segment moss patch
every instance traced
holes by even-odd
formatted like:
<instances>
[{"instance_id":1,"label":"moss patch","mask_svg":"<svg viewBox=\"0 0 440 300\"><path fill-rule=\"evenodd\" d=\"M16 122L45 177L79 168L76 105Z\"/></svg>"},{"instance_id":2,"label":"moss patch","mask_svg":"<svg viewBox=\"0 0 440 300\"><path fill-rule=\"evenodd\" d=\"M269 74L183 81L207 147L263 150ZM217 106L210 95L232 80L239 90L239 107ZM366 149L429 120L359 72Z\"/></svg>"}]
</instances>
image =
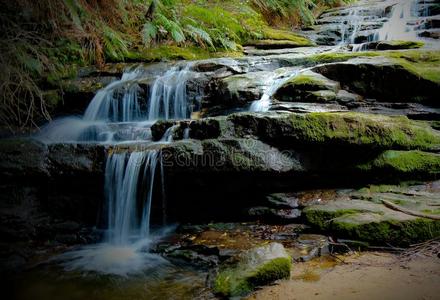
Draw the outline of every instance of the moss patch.
<instances>
[{"instance_id":1,"label":"moss patch","mask_svg":"<svg viewBox=\"0 0 440 300\"><path fill-rule=\"evenodd\" d=\"M305 46L312 46L315 44L310 40L300 35L294 33L290 31L280 30L268 27L266 27L263 31L263 37L264 39L277 40L285 40L294 42L298 45Z\"/></svg>"},{"instance_id":2,"label":"moss patch","mask_svg":"<svg viewBox=\"0 0 440 300\"><path fill-rule=\"evenodd\" d=\"M214 293L228 297L244 296L253 290L255 287L267 284L279 279L290 278L291 263L291 259L285 251L281 244L273 243L268 245L256 248L249 251L242 255L240 262L235 267L226 266L221 269L214 282Z\"/></svg>"},{"instance_id":3,"label":"moss patch","mask_svg":"<svg viewBox=\"0 0 440 300\"><path fill-rule=\"evenodd\" d=\"M433 220L411 216L400 212L389 209L380 204L361 200L342 200L330 202L322 205L315 205L305 209L306 218L309 223L321 230L331 232L339 236L357 240L365 241L374 244L383 244L390 243L394 245L407 245L427 240L436 237L440 235L440 222Z\"/></svg>"},{"instance_id":4,"label":"moss patch","mask_svg":"<svg viewBox=\"0 0 440 300\"><path fill-rule=\"evenodd\" d=\"M215 52L211 52L205 49L198 47L182 47L169 45L167 46L163 46L152 48L147 49L140 52L132 52L128 55L127 60L139 61L159 61L168 59L169 60L195 60L211 58L216 57L239 57L243 55L241 51L233 51Z\"/></svg>"},{"instance_id":5,"label":"moss patch","mask_svg":"<svg viewBox=\"0 0 440 300\"><path fill-rule=\"evenodd\" d=\"M440 174L440 155L438 154L416 151L394 151L390 150L383 153L376 159L369 163L359 166L361 170L381 169L385 171L392 171L402 173L417 173Z\"/></svg>"},{"instance_id":6,"label":"moss patch","mask_svg":"<svg viewBox=\"0 0 440 300\"><path fill-rule=\"evenodd\" d=\"M408 41L400 40L393 40L391 41L382 41L377 43L376 48L378 50L389 50L408 49L415 49L420 48L424 46L423 42Z\"/></svg>"},{"instance_id":7,"label":"moss patch","mask_svg":"<svg viewBox=\"0 0 440 300\"><path fill-rule=\"evenodd\" d=\"M298 140L312 142L335 142L347 144L367 145L373 148L379 148L430 149L440 144L440 135L424 123L411 121L405 117L394 117L355 113L311 113L306 115L292 114L289 118L291 127Z\"/></svg>"}]
</instances>

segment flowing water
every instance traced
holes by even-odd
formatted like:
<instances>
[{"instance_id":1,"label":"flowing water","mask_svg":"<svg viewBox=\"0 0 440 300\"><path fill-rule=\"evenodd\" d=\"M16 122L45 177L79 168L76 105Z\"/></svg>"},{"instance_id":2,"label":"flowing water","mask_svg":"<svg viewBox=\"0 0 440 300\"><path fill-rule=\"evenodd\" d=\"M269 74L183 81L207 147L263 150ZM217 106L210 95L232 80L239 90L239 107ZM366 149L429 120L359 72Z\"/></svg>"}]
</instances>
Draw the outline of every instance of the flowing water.
<instances>
[{"instance_id":1,"label":"flowing water","mask_svg":"<svg viewBox=\"0 0 440 300\"><path fill-rule=\"evenodd\" d=\"M191 69L192 65L190 62L177 64L171 67L166 71L151 78L151 70L143 66L139 66L125 71L121 79L110 84L95 95L82 117L71 116L53 121L43 128L37 137L47 143L71 142L96 143L111 144L141 142L151 139L150 128L155 121L161 119L182 119L190 117L194 106L187 99L186 82L197 75Z\"/></svg>"},{"instance_id":2,"label":"flowing water","mask_svg":"<svg viewBox=\"0 0 440 300\"><path fill-rule=\"evenodd\" d=\"M155 182L156 177L163 179L163 175L155 176L158 170L162 171L160 151L147 149L130 151L117 149L118 144L131 144L137 142L152 144L149 127L158 119L182 119L191 117L192 105L187 98L187 81L196 75L191 71L192 63L177 63L161 73L152 75L151 70L142 66L126 70L121 79L110 84L105 88L99 91L90 103L82 117L69 117L50 122L37 137L46 142L100 143L110 145L116 149L109 149L105 169L105 206L107 226L104 240L98 244L86 246L60 255L54 260L70 272L89 272L101 274L124 276L144 274L159 267L165 270L171 265L160 256L148 252L155 239L150 233L150 217L155 185L159 186L161 182ZM163 142L172 142L173 127L163 137Z\"/></svg>"},{"instance_id":3,"label":"flowing water","mask_svg":"<svg viewBox=\"0 0 440 300\"><path fill-rule=\"evenodd\" d=\"M383 6L384 14L387 7L391 7L391 11L387 19L380 28L373 30L368 35L367 42L357 43L356 39L361 32L362 24L367 24L368 22L375 21L376 17L366 16L361 13L362 6L357 5L350 8L347 16L341 20L340 29L341 39L340 46L352 44L352 51L356 52L368 50L368 45L370 42L387 41L421 41L431 45L438 45L438 42L422 38L418 36L418 31L423 22L423 18L427 12L420 9L424 2L416 0L389 0L384 2Z\"/></svg>"}]
</instances>

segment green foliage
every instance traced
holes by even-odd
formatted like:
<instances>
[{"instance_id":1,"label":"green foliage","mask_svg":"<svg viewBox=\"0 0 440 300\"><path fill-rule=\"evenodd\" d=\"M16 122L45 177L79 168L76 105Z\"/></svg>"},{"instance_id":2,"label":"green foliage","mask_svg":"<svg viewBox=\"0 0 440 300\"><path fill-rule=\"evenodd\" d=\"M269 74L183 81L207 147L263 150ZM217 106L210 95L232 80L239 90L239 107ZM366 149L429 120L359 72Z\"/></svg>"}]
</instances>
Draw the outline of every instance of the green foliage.
<instances>
[{"instance_id":1,"label":"green foliage","mask_svg":"<svg viewBox=\"0 0 440 300\"><path fill-rule=\"evenodd\" d=\"M126 41L120 33L107 26L103 26L103 37L104 51L107 58L114 61L119 61L124 60L128 52L129 43Z\"/></svg>"}]
</instances>

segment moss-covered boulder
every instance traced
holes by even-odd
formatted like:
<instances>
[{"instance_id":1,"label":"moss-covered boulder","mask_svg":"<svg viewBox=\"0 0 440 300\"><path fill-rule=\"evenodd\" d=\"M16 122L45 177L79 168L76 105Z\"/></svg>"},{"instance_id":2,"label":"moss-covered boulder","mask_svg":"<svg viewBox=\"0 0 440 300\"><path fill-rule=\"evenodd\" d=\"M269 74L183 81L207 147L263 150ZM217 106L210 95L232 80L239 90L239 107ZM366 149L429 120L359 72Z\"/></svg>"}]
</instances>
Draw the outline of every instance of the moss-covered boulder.
<instances>
[{"instance_id":1,"label":"moss-covered boulder","mask_svg":"<svg viewBox=\"0 0 440 300\"><path fill-rule=\"evenodd\" d=\"M346 147L354 147L374 149L403 149L438 150L440 143L440 132L433 130L427 123L414 121L402 116L388 116L348 112L332 113L286 114L269 114L265 115L247 114L235 114L228 117L227 121L233 124L234 136L254 135L270 143L286 143L297 146L314 145L320 145Z\"/></svg>"},{"instance_id":2,"label":"moss-covered boulder","mask_svg":"<svg viewBox=\"0 0 440 300\"><path fill-rule=\"evenodd\" d=\"M279 30L271 28L266 28L263 32L263 39L257 40L251 40L244 44L247 46L252 46L258 49L271 49L294 48L301 47L314 46L314 43L309 39L303 36L294 33L289 31Z\"/></svg>"},{"instance_id":3,"label":"moss-covered boulder","mask_svg":"<svg viewBox=\"0 0 440 300\"><path fill-rule=\"evenodd\" d=\"M440 154L418 151L396 151L390 150L386 151L370 162L359 166L359 169L363 171L368 171L375 170L375 172L394 174L398 174L402 176L406 175L410 178L414 179L419 175L434 175L432 176L440 175Z\"/></svg>"},{"instance_id":4,"label":"moss-covered boulder","mask_svg":"<svg viewBox=\"0 0 440 300\"><path fill-rule=\"evenodd\" d=\"M415 49L420 48L424 46L423 42L410 41L398 40L394 40L390 41L385 41L369 42L362 46L366 49L371 50L394 50L411 49Z\"/></svg>"},{"instance_id":5,"label":"moss-covered boulder","mask_svg":"<svg viewBox=\"0 0 440 300\"><path fill-rule=\"evenodd\" d=\"M335 99L339 88L339 84L317 73L310 71L305 71L293 77L282 85L274 94L274 98L281 101L311 102L322 102L324 103Z\"/></svg>"},{"instance_id":6,"label":"moss-covered boulder","mask_svg":"<svg viewBox=\"0 0 440 300\"><path fill-rule=\"evenodd\" d=\"M388 208L381 204L363 200L338 200L308 207L304 211L308 223L321 230L331 232L337 236L364 241L374 244L387 244L407 246L407 245L431 239L440 236L440 222L436 220L414 216Z\"/></svg>"},{"instance_id":7,"label":"moss-covered boulder","mask_svg":"<svg viewBox=\"0 0 440 300\"><path fill-rule=\"evenodd\" d=\"M436 72L429 67L424 68L422 63L413 62L396 57L392 57L391 54L386 54L391 57L366 57L356 58L343 62L332 63L318 66L312 69L333 80L340 82L342 86L347 86L351 90L362 95L386 102L420 102L436 106L440 106L437 95L440 94L440 85L436 77L440 75L438 67Z\"/></svg>"},{"instance_id":8,"label":"moss-covered boulder","mask_svg":"<svg viewBox=\"0 0 440 300\"><path fill-rule=\"evenodd\" d=\"M215 293L223 296L230 297L243 296L252 291L255 287L268 284L280 279L286 279L290 277L291 263L291 258L287 253L282 245L278 243L270 243L272 244L254 248L240 255L238 263L232 266L226 265L221 268L215 279L213 288Z\"/></svg>"}]
</instances>

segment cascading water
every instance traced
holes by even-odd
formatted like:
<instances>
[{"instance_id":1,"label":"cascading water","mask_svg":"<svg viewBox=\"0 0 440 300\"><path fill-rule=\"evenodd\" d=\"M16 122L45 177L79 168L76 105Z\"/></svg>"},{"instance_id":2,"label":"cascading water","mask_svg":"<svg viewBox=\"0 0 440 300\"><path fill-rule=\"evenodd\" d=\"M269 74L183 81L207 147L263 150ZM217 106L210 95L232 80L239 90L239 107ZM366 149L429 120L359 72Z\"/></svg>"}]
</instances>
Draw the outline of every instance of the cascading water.
<instances>
[{"instance_id":1,"label":"cascading water","mask_svg":"<svg viewBox=\"0 0 440 300\"><path fill-rule=\"evenodd\" d=\"M283 74L269 78L269 82L272 82L268 86L263 93L262 97L258 100L252 102L249 111L256 112L264 112L269 110L271 105L272 97L277 90L285 83L291 79L296 76L301 72L310 69L308 68L300 70L297 69L287 73L288 74Z\"/></svg>"},{"instance_id":2,"label":"cascading water","mask_svg":"<svg viewBox=\"0 0 440 300\"><path fill-rule=\"evenodd\" d=\"M352 51L355 52L367 50L369 42L386 41L395 41L399 40L404 41L420 41L427 42L426 40L418 36L417 30L423 22L423 18L426 14L426 11L420 12L420 1L416 0L402 0L398 1L392 0L386 2L388 6L392 6L391 13L389 19L384 23L382 27L378 29L372 34L370 36L367 43L355 44L353 39L348 42L354 45ZM430 44L438 45L438 42L433 41L429 41Z\"/></svg>"},{"instance_id":3,"label":"cascading water","mask_svg":"<svg viewBox=\"0 0 440 300\"><path fill-rule=\"evenodd\" d=\"M120 80L112 83L97 93L87 108L82 117L69 117L56 120L44 127L37 137L44 142L74 142L99 143L114 144L150 140L149 129L154 121L161 119L177 119L190 118L192 111L192 105L188 102L186 89L187 81L197 75L191 69L191 63L173 65L169 70L152 78L149 70L141 66L131 70L126 70Z\"/></svg>"},{"instance_id":4,"label":"cascading water","mask_svg":"<svg viewBox=\"0 0 440 300\"><path fill-rule=\"evenodd\" d=\"M108 234L107 238L108 242L115 244L128 244L132 239L136 239L147 237L149 233L149 222L155 174L158 157L158 152L153 150L148 151L127 153L126 152L110 154L107 160L106 171L105 188L108 207ZM139 216L138 204L138 200L140 193L138 186L140 180L147 189L145 200L141 209L142 213Z\"/></svg>"},{"instance_id":5,"label":"cascading water","mask_svg":"<svg viewBox=\"0 0 440 300\"><path fill-rule=\"evenodd\" d=\"M140 272L159 263L164 264L164 260L146 252L151 242L150 227L150 216L157 165L161 160L160 151L147 149L142 151L126 152L117 150L108 154L105 171L105 192L107 216L107 229L105 242L85 247L79 250L67 253L61 256L67 269L76 269L122 275ZM152 143L150 137L144 133L136 135L136 130L145 132L156 119L178 119L189 118L193 109L187 100L186 81L195 74L191 71L191 62L183 65L177 65L153 79L148 96L142 96L140 84L148 74L142 67L126 71L120 80L111 84L98 92L88 107L82 118L72 118L56 121L44 129L40 136L49 140L64 141L61 137L67 137L67 141L86 142L103 142L112 144L131 143L135 140ZM164 142L172 141L172 127L165 136Z\"/></svg>"}]
</instances>

